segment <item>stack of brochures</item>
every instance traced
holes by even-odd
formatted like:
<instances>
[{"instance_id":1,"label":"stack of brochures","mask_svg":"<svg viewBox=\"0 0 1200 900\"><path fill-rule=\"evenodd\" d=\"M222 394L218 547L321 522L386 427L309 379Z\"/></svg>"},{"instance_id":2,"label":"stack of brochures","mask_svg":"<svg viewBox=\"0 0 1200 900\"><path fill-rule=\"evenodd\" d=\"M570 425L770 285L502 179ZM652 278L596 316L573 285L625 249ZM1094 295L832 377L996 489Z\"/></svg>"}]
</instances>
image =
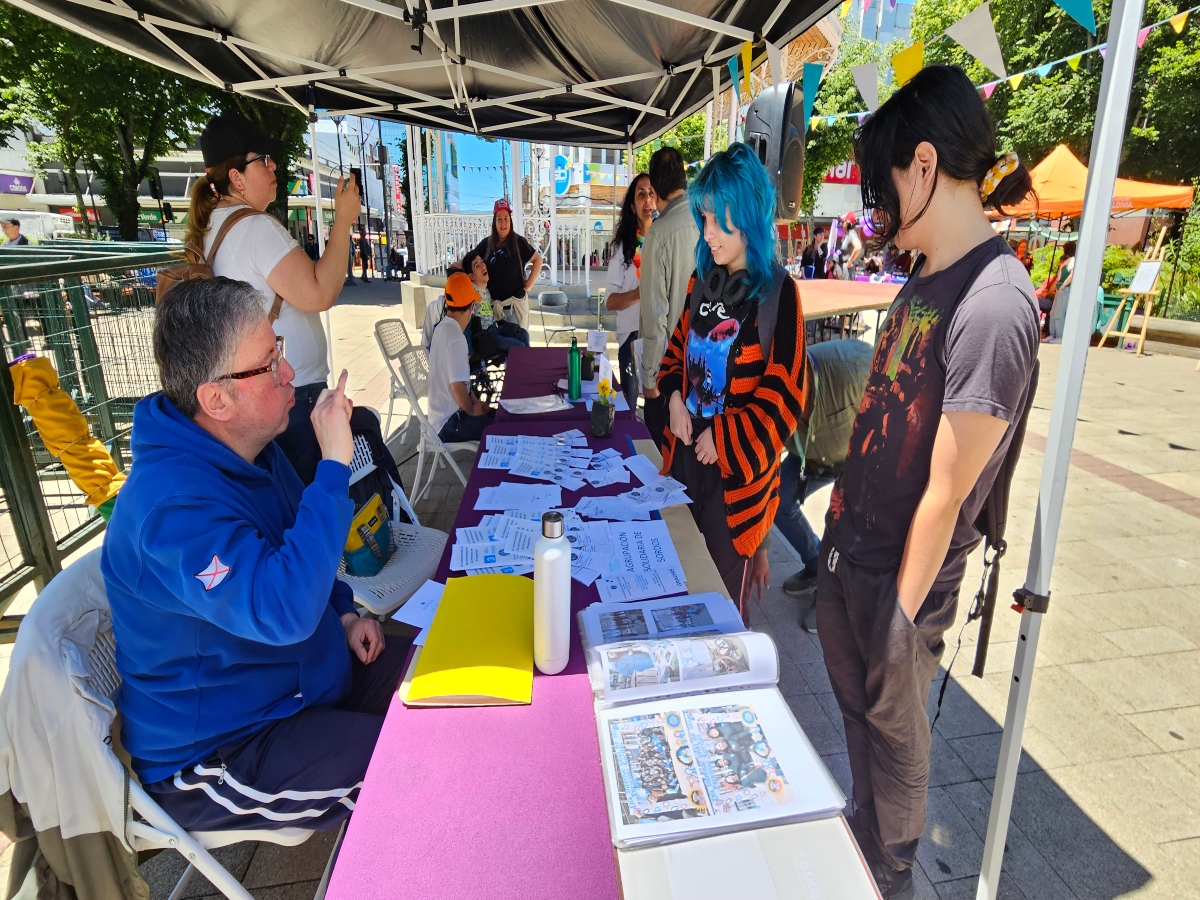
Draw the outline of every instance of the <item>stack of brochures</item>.
<instances>
[{"instance_id":1,"label":"stack of brochures","mask_svg":"<svg viewBox=\"0 0 1200 900\"><path fill-rule=\"evenodd\" d=\"M700 594L637 603L595 604L579 613L579 622L597 707L597 724L613 842L620 848L664 843L769 824L811 820L838 814L846 800L804 734L777 688L780 660L770 636L746 631L732 602L718 594Z\"/></svg>"}]
</instances>

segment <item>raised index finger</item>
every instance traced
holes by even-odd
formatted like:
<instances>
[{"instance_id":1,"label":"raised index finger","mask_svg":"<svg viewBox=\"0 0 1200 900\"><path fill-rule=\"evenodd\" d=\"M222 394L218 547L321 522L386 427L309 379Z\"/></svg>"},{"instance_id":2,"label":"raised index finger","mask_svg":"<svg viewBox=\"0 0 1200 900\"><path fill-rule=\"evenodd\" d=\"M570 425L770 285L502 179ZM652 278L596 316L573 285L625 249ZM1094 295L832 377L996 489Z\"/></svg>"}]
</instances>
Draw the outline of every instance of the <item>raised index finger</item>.
<instances>
[{"instance_id":1,"label":"raised index finger","mask_svg":"<svg viewBox=\"0 0 1200 900\"><path fill-rule=\"evenodd\" d=\"M335 391L344 394L346 385L348 378L348 369L343 369L336 387Z\"/></svg>"}]
</instances>

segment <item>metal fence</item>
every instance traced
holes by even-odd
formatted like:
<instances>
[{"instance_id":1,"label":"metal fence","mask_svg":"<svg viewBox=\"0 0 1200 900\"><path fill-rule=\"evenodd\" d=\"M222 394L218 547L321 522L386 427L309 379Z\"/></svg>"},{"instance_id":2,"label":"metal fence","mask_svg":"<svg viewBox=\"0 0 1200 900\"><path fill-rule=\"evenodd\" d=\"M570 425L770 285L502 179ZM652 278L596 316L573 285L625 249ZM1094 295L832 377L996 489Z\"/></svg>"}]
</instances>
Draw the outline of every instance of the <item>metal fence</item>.
<instances>
[{"instance_id":1,"label":"metal fence","mask_svg":"<svg viewBox=\"0 0 1200 900\"><path fill-rule=\"evenodd\" d=\"M35 248L0 252L0 320L6 365L0 366L0 441L3 451L0 473L0 612L5 609L22 586L32 580L44 583L60 568L62 558L103 529L103 522L71 480L60 462L47 451L31 418L13 402L13 384L8 365L27 353L49 358L58 374L61 388L75 401L95 436L104 443L120 468L126 468L133 405L159 385L151 344L157 268L179 264L168 249L103 242L63 241L44 243Z\"/></svg>"}]
</instances>

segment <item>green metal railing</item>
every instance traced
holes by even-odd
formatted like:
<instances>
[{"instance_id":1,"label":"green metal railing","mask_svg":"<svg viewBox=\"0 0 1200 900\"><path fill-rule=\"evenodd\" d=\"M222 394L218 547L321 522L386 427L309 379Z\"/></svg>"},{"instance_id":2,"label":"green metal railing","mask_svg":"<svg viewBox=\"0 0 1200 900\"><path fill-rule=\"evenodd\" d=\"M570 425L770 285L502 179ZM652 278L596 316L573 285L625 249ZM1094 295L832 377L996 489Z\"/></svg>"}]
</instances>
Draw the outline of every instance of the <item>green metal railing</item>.
<instances>
[{"instance_id":1,"label":"green metal railing","mask_svg":"<svg viewBox=\"0 0 1200 900\"><path fill-rule=\"evenodd\" d=\"M25 584L34 581L39 588L61 568L62 558L102 531L104 524L59 463L46 449L31 419L14 402L10 363L28 352L51 359L63 390L75 401L95 436L104 443L121 469L126 466L133 405L159 387L151 342L157 270L179 264L179 257L165 246L65 240L44 242L32 248L0 249L0 331L5 358L0 370L0 515L0 614ZM15 624L7 617L0 619L0 641L11 639Z\"/></svg>"}]
</instances>

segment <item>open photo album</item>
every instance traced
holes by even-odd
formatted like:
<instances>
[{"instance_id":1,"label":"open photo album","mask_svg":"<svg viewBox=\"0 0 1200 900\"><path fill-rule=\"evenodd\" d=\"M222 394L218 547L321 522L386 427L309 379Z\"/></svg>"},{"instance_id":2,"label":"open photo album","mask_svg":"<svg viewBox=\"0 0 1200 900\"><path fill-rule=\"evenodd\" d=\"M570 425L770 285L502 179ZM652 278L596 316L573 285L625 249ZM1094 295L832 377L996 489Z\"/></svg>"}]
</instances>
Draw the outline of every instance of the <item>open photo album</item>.
<instances>
[{"instance_id":1,"label":"open photo album","mask_svg":"<svg viewBox=\"0 0 1200 900\"><path fill-rule=\"evenodd\" d=\"M619 849L671 842L776 823L816 819L838 814L846 801L777 689L754 689L655 700L596 712L612 839Z\"/></svg>"}]
</instances>

